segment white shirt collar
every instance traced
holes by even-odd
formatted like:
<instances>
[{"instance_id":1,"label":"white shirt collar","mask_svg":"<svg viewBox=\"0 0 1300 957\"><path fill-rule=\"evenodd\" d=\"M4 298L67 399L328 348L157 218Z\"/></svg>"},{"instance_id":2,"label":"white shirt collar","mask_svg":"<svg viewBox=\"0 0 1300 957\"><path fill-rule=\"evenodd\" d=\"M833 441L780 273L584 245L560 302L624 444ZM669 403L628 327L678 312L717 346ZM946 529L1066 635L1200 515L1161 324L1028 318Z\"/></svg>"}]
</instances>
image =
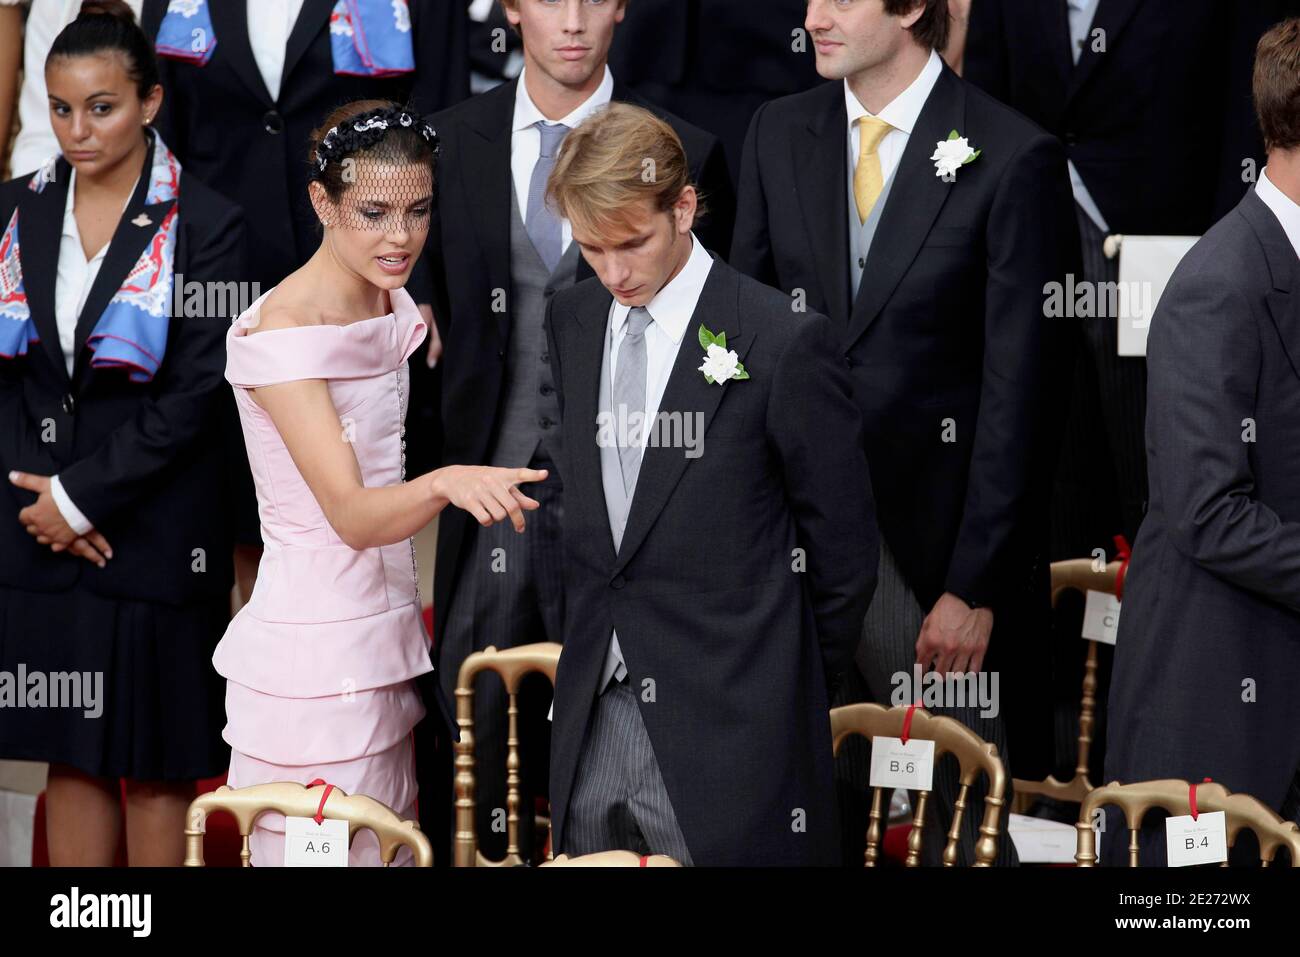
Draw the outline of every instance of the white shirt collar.
<instances>
[{"instance_id":1,"label":"white shirt collar","mask_svg":"<svg viewBox=\"0 0 1300 957\"><path fill-rule=\"evenodd\" d=\"M1267 167L1264 168L1256 184L1256 194L1273 213L1281 225L1296 253L1300 257L1300 206L1279 189L1267 176Z\"/></svg>"},{"instance_id":2,"label":"white shirt collar","mask_svg":"<svg viewBox=\"0 0 1300 957\"><path fill-rule=\"evenodd\" d=\"M692 242L692 250L686 263L676 276L659 291L646 306L654 323L676 343L680 342L693 315L714 261L692 231L689 235ZM611 315L612 331L615 336L621 331L632 308L616 301Z\"/></svg>"},{"instance_id":3,"label":"white shirt collar","mask_svg":"<svg viewBox=\"0 0 1300 957\"><path fill-rule=\"evenodd\" d=\"M849 127L851 131L858 119L864 116L875 116L901 132L910 135L925 104L942 71L942 61L937 52L931 50L930 56L922 70L909 86L897 96L877 114L873 114L863 106L851 89L848 80L843 81Z\"/></svg>"},{"instance_id":4,"label":"white shirt collar","mask_svg":"<svg viewBox=\"0 0 1300 957\"><path fill-rule=\"evenodd\" d=\"M558 121L571 129L575 128L592 113L609 103L612 98L614 84L610 68L606 65L602 82L590 97L565 117ZM548 123L557 122L549 119L541 112L532 100L526 89L526 67L519 77L516 92L512 131L517 132L528 128L540 121Z\"/></svg>"},{"instance_id":5,"label":"white shirt collar","mask_svg":"<svg viewBox=\"0 0 1300 957\"><path fill-rule=\"evenodd\" d=\"M62 229L62 237L75 239L79 248L83 245L74 212L75 204L76 170L74 166L70 171ZM139 184L139 178L127 194L127 199L123 206L123 213L128 208ZM111 244L111 239L90 260L102 258Z\"/></svg>"}]
</instances>

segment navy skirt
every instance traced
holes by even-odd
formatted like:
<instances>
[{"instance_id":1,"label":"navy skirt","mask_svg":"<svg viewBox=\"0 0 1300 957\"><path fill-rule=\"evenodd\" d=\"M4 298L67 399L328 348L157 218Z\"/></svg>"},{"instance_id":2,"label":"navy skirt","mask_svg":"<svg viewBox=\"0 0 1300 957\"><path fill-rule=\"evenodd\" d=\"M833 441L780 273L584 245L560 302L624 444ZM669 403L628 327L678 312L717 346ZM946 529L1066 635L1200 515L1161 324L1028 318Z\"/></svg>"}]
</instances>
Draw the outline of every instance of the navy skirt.
<instances>
[{"instance_id":1,"label":"navy skirt","mask_svg":"<svg viewBox=\"0 0 1300 957\"><path fill-rule=\"evenodd\" d=\"M184 781L221 775L229 765L229 750L222 739L225 682L214 670L210 659L230 620L228 598L205 599L180 606L138 600L107 598L76 587L65 592L43 593L0 586L0 758L67 764L95 776L163 781Z\"/></svg>"}]
</instances>

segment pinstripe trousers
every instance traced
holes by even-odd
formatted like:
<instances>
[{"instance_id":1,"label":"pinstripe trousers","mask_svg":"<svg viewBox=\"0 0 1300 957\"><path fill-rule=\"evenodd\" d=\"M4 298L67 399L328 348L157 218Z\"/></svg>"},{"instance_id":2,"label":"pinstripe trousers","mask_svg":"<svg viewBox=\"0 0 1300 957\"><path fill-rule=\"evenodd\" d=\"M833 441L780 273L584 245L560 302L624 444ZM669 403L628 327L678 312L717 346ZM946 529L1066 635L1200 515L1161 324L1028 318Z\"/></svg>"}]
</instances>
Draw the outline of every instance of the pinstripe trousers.
<instances>
[{"instance_id":1,"label":"pinstripe trousers","mask_svg":"<svg viewBox=\"0 0 1300 957\"><path fill-rule=\"evenodd\" d=\"M867 699L890 707L895 674L912 675L916 644L925 615L883 538L877 588L864 622L863 636L855 658L860 676L850 676L836 696L836 705ZM861 739L844 742L836 765L837 789L841 797L841 818L845 864L861 867L869 798L870 743ZM946 756L936 762L923 842L922 863L928 866L941 865L947 830L960 787L960 773L955 757ZM977 706L928 708L929 712L955 718L995 745L1009 773L1006 727L1001 713L991 718L982 716ZM982 775L971 787L963 816L957 866L972 865L988 782ZM1013 845L1005 830L1012 795L1004 794L1002 838L998 842L997 866L1017 866L1019 862Z\"/></svg>"},{"instance_id":2,"label":"pinstripe trousers","mask_svg":"<svg viewBox=\"0 0 1300 957\"><path fill-rule=\"evenodd\" d=\"M665 854L688 866L693 862L671 805L653 749L640 714L635 692L627 680L611 681L600 696L589 723L568 812L563 852L572 856L619 849L642 854Z\"/></svg>"}]
</instances>

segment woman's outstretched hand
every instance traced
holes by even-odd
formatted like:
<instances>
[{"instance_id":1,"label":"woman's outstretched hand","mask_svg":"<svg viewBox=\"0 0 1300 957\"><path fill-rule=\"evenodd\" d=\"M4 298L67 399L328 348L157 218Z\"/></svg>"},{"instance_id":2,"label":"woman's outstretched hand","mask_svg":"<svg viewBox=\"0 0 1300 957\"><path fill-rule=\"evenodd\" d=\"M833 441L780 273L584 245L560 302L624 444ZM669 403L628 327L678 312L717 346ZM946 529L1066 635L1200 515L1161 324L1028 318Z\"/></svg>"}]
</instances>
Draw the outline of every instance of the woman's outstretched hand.
<instances>
[{"instance_id":1,"label":"woman's outstretched hand","mask_svg":"<svg viewBox=\"0 0 1300 957\"><path fill-rule=\"evenodd\" d=\"M549 471L524 468L502 468L482 466L449 466L432 472L432 486L434 495L470 513L482 525L486 527L509 518L517 532L523 532L525 528L524 512L539 509L539 503L521 492L517 486L524 483L540 482L547 478Z\"/></svg>"}]
</instances>

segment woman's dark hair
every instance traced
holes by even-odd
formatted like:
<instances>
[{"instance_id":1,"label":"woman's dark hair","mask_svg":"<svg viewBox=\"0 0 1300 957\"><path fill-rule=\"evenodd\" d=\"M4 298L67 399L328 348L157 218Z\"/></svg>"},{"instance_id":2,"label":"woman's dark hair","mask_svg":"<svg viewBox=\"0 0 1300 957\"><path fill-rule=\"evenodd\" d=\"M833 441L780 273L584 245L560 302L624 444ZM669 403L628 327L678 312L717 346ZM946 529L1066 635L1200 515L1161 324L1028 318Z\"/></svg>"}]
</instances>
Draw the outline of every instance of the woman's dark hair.
<instances>
[{"instance_id":1,"label":"woman's dark hair","mask_svg":"<svg viewBox=\"0 0 1300 957\"><path fill-rule=\"evenodd\" d=\"M159 82L159 72L153 48L146 35L136 21L132 10L125 0L89 0L82 4L77 18L59 33L50 48L47 64L55 57L77 57L112 51L120 52L126 60L128 77L135 83L139 97L143 99Z\"/></svg>"},{"instance_id":2,"label":"woman's dark hair","mask_svg":"<svg viewBox=\"0 0 1300 957\"><path fill-rule=\"evenodd\" d=\"M374 99L349 102L335 109L311 135L307 159L311 167L310 179L321 183L330 199L337 202L349 184L346 159L370 156L390 163L426 165L433 170L439 150L439 139L432 127L423 120L418 112L391 101Z\"/></svg>"}]
</instances>

